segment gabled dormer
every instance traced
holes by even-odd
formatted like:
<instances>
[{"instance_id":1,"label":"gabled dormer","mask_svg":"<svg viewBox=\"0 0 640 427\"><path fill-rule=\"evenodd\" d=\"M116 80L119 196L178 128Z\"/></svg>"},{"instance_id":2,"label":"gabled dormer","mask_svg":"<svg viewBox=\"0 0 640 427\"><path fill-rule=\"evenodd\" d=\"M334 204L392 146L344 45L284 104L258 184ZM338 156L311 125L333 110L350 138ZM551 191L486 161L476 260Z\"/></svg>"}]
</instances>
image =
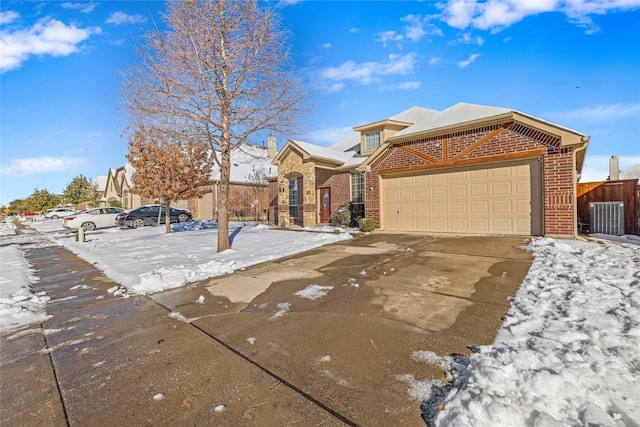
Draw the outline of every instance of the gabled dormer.
<instances>
[{"instance_id":1,"label":"gabled dormer","mask_svg":"<svg viewBox=\"0 0 640 427\"><path fill-rule=\"evenodd\" d=\"M360 133L360 154L367 156L372 153L390 137L399 131L411 126L414 123L412 123L388 119L368 124L354 127L353 130Z\"/></svg>"}]
</instances>

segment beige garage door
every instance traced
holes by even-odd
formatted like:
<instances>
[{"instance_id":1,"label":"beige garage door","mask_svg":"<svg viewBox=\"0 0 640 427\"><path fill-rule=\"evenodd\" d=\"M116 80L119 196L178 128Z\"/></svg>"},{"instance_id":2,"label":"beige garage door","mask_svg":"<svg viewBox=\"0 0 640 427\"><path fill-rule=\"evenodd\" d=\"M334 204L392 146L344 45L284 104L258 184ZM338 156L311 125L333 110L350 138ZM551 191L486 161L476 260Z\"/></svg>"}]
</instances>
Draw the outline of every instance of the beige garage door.
<instances>
[{"instance_id":1,"label":"beige garage door","mask_svg":"<svg viewBox=\"0 0 640 427\"><path fill-rule=\"evenodd\" d=\"M426 172L404 176L382 176L381 208L382 228L388 230L496 234L527 235L542 235L542 186L541 163L535 160L521 162L487 165Z\"/></svg>"}]
</instances>

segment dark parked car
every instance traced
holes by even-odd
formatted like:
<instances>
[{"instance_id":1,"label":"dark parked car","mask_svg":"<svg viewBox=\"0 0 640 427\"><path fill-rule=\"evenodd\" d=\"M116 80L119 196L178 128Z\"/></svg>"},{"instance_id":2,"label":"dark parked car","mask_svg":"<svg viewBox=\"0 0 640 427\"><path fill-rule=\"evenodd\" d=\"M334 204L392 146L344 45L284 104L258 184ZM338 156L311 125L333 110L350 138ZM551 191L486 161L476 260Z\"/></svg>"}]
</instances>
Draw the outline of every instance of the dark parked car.
<instances>
[{"instance_id":1,"label":"dark parked car","mask_svg":"<svg viewBox=\"0 0 640 427\"><path fill-rule=\"evenodd\" d=\"M154 225L158 223L158 217L160 214L160 223L165 225L165 207L161 207L160 205L148 205L125 211L119 214L116 219L117 224L121 227L127 227L138 228L147 225ZM192 215L190 211L186 209L182 209L171 207L170 210L170 223L184 222L192 220Z\"/></svg>"}]
</instances>

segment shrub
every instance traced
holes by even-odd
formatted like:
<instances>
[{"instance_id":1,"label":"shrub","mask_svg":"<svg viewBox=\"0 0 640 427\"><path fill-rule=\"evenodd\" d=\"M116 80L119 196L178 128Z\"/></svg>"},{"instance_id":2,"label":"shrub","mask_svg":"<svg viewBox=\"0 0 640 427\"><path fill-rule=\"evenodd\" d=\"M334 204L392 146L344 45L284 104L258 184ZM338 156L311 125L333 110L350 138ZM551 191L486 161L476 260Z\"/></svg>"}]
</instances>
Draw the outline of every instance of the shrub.
<instances>
[{"instance_id":1,"label":"shrub","mask_svg":"<svg viewBox=\"0 0 640 427\"><path fill-rule=\"evenodd\" d=\"M343 227L348 227L351 221L351 214L348 206L342 206L332 215L331 220L331 225L336 226Z\"/></svg>"},{"instance_id":2,"label":"shrub","mask_svg":"<svg viewBox=\"0 0 640 427\"><path fill-rule=\"evenodd\" d=\"M375 221L369 218L363 218L358 221L359 228L364 232L370 232L374 230L375 228Z\"/></svg>"}]
</instances>

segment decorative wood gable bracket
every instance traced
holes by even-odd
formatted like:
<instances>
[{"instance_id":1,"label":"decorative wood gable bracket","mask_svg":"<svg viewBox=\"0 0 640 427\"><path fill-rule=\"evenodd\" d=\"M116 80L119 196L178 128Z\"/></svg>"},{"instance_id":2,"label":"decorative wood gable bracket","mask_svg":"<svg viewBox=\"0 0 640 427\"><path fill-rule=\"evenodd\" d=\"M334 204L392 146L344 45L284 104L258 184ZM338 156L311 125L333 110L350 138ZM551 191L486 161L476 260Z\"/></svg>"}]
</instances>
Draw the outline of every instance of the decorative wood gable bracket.
<instances>
[{"instance_id":1,"label":"decorative wood gable bracket","mask_svg":"<svg viewBox=\"0 0 640 427\"><path fill-rule=\"evenodd\" d=\"M420 158L428 163L424 164L393 168L381 169L378 173L389 173L406 172L420 170L446 167L461 166L479 163L493 162L540 156L544 154L545 149L536 149L511 153L471 158L464 158L510 127L515 122L509 122L502 125L465 149L456 155L450 158L449 149L449 139L448 135L442 135L441 146L441 160L408 147L402 142L392 144L393 147Z\"/></svg>"}]
</instances>

